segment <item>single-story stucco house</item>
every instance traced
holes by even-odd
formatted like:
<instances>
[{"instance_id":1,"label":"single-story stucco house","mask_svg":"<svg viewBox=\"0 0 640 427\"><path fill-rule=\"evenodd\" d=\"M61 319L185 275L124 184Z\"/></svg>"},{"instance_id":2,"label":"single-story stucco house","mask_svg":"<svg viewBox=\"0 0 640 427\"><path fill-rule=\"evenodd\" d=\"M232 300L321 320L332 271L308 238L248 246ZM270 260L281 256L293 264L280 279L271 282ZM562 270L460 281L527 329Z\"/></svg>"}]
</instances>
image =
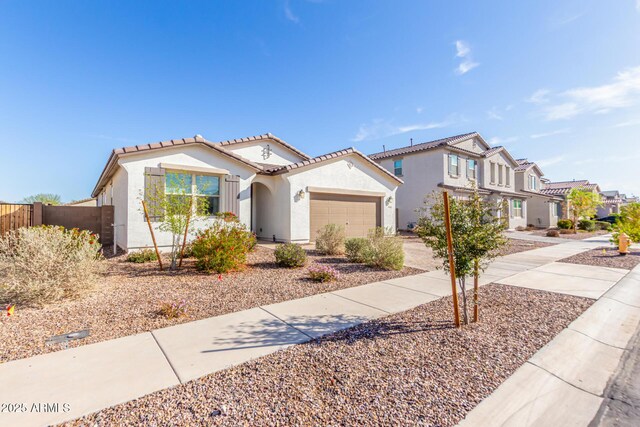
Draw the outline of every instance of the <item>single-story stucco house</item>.
<instances>
[{"instance_id":1,"label":"single-story stucco house","mask_svg":"<svg viewBox=\"0 0 640 427\"><path fill-rule=\"evenodd\" d=\"M312 158L284 141L269 134L213 143L198 135L194 137L141 145L113 150L92 193L99 205L114 205L116 244L126 250L151 247L152 241L141 203L148 195L150 183L161 187L170 195L171 187L165 183L178 176L190 184L192 198L205 197L209 200L210 217L195 224L194 228L203 228L215 221L215 212L231 212L260 238L272 241L305 243L314 240L317 230L329 223L344 224L347 236L365 236L372 227L395 227L395 202L396 188L403 182L353 147ZM158 230L159 221L152 221L158 246L167 248L171 243L171 234Z\"/></svg>"}]
</instances>

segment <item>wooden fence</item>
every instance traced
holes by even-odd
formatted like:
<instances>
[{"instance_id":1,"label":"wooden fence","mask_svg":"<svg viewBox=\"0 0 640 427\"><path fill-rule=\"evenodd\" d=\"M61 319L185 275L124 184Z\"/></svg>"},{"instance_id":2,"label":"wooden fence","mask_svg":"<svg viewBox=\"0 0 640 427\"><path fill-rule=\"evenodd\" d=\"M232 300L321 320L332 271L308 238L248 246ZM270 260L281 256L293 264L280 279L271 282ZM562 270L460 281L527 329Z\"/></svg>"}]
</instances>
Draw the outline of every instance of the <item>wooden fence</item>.
<instances>
[{"instance_id":1,"label":"wooden fence","mask_svg":"<svg viewBox=\"0 0 640 427\"><path fill-rule=\"evenodd\" d=\"M0 235L10 231L15 230L21 227L28 227L33 225L33 210L34 206L29 204L0 204Z\"/></svg>"},{"instance_id":2,"label":"wooden fence","mask_svg":"<svg viewBox=\"0 0 640 427\"><path fill-rule=\"evenodd\" d=\"M75 206L53 206L36 203L32 205L18 204L0 204L0 235L19 228L41 225L55 225L84 230L88 230L99 235L100 241L103 246L113 245L114 241L113 225L114 221L114 206L95 207Z\"/></svg>"}]
</instances>

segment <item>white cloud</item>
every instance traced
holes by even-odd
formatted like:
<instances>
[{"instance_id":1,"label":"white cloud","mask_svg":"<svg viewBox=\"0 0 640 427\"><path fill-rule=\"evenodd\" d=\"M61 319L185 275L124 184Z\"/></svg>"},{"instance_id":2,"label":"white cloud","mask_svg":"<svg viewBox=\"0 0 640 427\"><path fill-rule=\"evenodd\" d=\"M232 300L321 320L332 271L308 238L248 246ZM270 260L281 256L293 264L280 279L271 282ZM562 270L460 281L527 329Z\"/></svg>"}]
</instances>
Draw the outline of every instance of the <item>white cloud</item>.
<instances>
[{"instance_id":1,"label":"white cloud","mask_svg":"<svg viewBox=\"0 0 640 427\"><path fill-rule=\"evenodd\" d=\"M564 160L564 156L560 155L562 156L557 156L541 160L535 162L541 167L545 167L562 162Z\"/></svg>"},{"instance_id":2,"label":"white cloud","mask_svg":"<svg viewBox=\"0 0 640 427\"><path fill-rule=\"evenodd\" d=\"M422 107L417 107L416 110L417 113L420 114L424 111L424 108Z\"/></svg>"},{"instance_id":3,"label":"white cloud","mask_svg":"<svg viewBox=\"0 0 640 427\"><path fill-rule=\"evenodd\" d=\"M621 122L614 125L613 128L629 127L630 126L640 125L640 120L630 120L622 122Z\"/></svg>"},{"instance_id":4,"label":"white cloud","mask_svg":"<svg viewBox=\"0 0 640 427\"><path fill-rule=\"evenodd\" d=\"M530 135L531 140L532 139L537 139L556 135L569 133L570 129L566 128L565 129L561 129L553 131L542 133L534 134Z\"/></svg>"},{"instance_id":5,"label":"white cloud","mask_svg":"<svg viewBox=\"0 0 640 427\"><path fill-rule=\"evenodd\" d=\"M456 49L456 57L462 58L462 61L455 70L456 74L462 75L470 71L480 65L479 63L474 61L471 57L471 50L469 46L465 41L461 40L457 40L455 43Z\"/></svg>"},{"instance_id":6,"label":"white cloud","mask_svg":"<svg viewBox=\"0 0 640 427\"><path fill-rule=\"evenodd\" d=\"M490 145L494 146L498 146L507 144L519 140L519 138L514 136L515 137L508 137L504 138L500 137L493 137L487 141Z\"/></svg>"},{"instance_id":7,"label":"white cloud","mask_svg":"<svg viewBox=\"0 0 640 427\"><path fill-rule=\"evenodd\" d=\"M290 7L290 3L289 0L285 0L284 5L284 10L285 16L288 20L297 24L300 22L299 17L294 14Z\"/></svg>"},{"instance_id":8,"label":"white cloud","mask_svg":"<svg viewBox=\"0 0 640 427\"><path fill-rule=\"evenodd\" d=\"M636 9L639 13L640 11L640 0L636 0Z\"/></svg>"},{"instance_id":9,"label":"white cloud","mask_svg":"<svg viewBox=\"0 0 640 427\"><path fill-rule=\"evenodd\" d=\"M489 119L499 120L503 120L503 116L498 112L496 107L493 107L491 110L487 111L487 116L488 114Z\"/></svg>"},{"instance_id":10,"label":"white cloud","mask_svg":"<svg viewBox=\"0 0 640 427\"><path fill-rule=\"evenodd\" d=\"M551 91L547 89L540 89L535 92L528 98L525 100L528 102L536 104L540 104L548 102L549 100L547 96L549 95Z\"/></svg>"},{"instance_id":11,"label":"white cloud","mask_svg":"<svg viewBox=\"0 0 640 427\"><path fill-rule=\"evenodd\" d=\"M446 127L452 124L453 120L448 120L440 122L436 122L420 123L400 126L392 123L394 122L379 119L375 119L370 123L361 125L357 133L352 139L352 141L357 142L368 140L373 140L414 131L442 128Z\"/></svg>"},{"instance_id":12,"label":"white cloud","mask_svg":"<svg viewBox=\"0 0 640 427\"><path fill-rule=\"evenodd\" d=\"M640 103L640 65L618 73L611 83L598 86L580 87L568 90L558 95L559 102L544 109L544 115L549 120L569 119L581 114L591 113L596 114L604 114L616 109L629 107Z\"/></svg>"}]
</instances>

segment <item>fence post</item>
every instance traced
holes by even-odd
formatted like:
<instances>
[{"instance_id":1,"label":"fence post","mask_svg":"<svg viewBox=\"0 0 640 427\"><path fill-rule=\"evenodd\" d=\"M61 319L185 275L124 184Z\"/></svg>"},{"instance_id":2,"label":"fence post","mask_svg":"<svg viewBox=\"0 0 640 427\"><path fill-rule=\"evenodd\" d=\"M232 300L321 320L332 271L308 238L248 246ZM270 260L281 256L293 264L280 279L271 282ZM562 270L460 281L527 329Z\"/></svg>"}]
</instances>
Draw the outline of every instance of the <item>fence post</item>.
<instances>
[{"instance_id":1,"label":"fence post","mask_svg":"<svg viewBox=\"0 0 640 427\"><path fill-rule=\"evenodd\" d=\"M35 202L33 205L33 209L32 226L39 226L43 224L43 204L40 202Z\"/></svg>"}]
</instances>

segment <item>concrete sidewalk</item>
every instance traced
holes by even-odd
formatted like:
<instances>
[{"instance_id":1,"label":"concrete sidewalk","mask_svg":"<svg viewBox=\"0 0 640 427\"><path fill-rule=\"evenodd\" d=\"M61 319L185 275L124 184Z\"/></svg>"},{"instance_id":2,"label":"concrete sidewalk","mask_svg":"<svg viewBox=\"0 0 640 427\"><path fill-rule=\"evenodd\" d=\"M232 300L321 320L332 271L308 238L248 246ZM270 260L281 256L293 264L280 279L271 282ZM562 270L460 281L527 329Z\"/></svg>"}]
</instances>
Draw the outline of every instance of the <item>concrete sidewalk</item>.
<instances>
[{"instance_id":1,"label":"concrete sidewalk","mask_svg":"<svg viewBox=\"0 0 640 427\"><path fill-rule=\"evenodd\" d=\"M627 274L612 287L585 312L532 357L487 398L480 403L459 425L464 426L585 426L598 424L599 420L594 420L599 412L606 414L607 407L605 399L607 386L617 374L625 357L634 344L630 342L640 324L640 266ZM582 276L587 276L593 270L586 270ZM602 272L606 275L618 273Z\"/></svg>"},{"instance_id":2,"label":"concrete sidewalk","mask_svg":"<svg viewBox=\"0 0 640 427\"><path fill-rule=\"evenodd\" d=\"M196 321L132 336L0 364L0 377L7 386L0 388L0 402L17 403L16 411L0 413L0 425L16 425L25 426L53 424L68 420L218 371L305 341L392 313L399 312L451 294L450 280L441 270L369 284ZM541 268L547 268L542 273L549 274L550 280L561 280L573 276L563 273L562 268L550 267L555 261L603 244L597 241L571 241L562 244L505 256L495 260L482 277L481 284L493 282L509 282L511 278ZM603 268L596 273L603 278L596 282L584 281L584 289L573 283L570 292L582 292L594 295L603 292L615 283L618 272ZM49 411L38 410L34 404L50 404ZM625 299L626 288L611 294ZM589 330L586 320L581 328ZM562 286L557 292L566 292ZM609 303L616 303L612 296Z\"/></svg>"}]
</instances>

